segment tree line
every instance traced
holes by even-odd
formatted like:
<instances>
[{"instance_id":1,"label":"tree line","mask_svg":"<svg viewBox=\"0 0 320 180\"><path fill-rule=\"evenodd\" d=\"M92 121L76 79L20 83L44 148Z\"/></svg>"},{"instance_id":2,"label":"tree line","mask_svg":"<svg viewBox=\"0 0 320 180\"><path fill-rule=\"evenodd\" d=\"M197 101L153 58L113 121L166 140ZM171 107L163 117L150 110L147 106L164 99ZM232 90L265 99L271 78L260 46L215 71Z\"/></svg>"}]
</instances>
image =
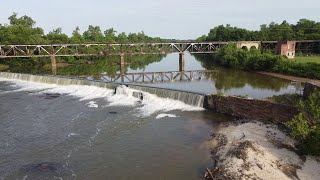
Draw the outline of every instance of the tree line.
<instances>
[{"instance_id":1,"label":"tree line","mask_svg":"<svg viewBox=\"0 0 320 180\"><path fill-rule=\"evenodd\" d=\"M249 30L243 28L233 27L228 24L226 26L222 25L215 27L209 31L209 33L198 38L197 41L270 41L293 40L320 40L320 23L312 20L305 19L301 19L295 24L289 24L286 20L279 24L272 21L269 25L265 24L260 26L260 30L255 31Z\"/></svg>"},{"instance_id":2,"label":"tree line","mask_svg":"<svg viewBox=\"0 0 320 180\"><path fill-rule=\"evenodd\" d=\"M271 72L302 77L314 79L320 79L320 65L315 63L297 63L293 61L288 61L283 57L279 55L275 55L270 51L262 53L259 49L253 49L249 51L242 49L237 48L236 44L231 43L219 49L216 54L208 55L214 65L217 65L229 68L235 68L242 69L248 71L262 71ZM196 57L199 55L195 55Z\"/></svg>"},{"instance_id":3,"label":"tree line","mask_svg":"<svg viewBox=\"0 0 320 180\"><path fill-rule=\"evenodd\" d=\"M136 42L159 42L164 41L158 37L150 37L146 35L143 31L136 33L131 33L127 34L124 32L118 33L114 28L110 28L103 31L100 26L89 25L88 29L81 33L79 28L77 26L70 37L67 34L63 33L62 28L57 28L45 34L43 29L39 27L36 27L36 22L30 17L25 15L20 17L19 18L17 13L13 13L8 19L10 24L0 24L0 44L42 44L65 43L112 43L119 42L117 43Z\"/></svg>"},{"instance_id":4,"label":"tree line","mask_svg":"<svg viewBox=\"0 0 320 180\"><path fill-rule=\"evenodd\" d=\"M143 31L136 33L131 33L127 34L124 32L118 32L113 28L111 28L104 30L99 26L90 25L82 34L77 26L70 36L62 32L62 28L57 28L45 34L43 29L40 27L36 27L36 22L30 17L25 15L20 17L19 18L17 13L13 13L8 19L10 24L0 24L0 44L41 44L64 43L108 43L145 42L159 42L174 41L171 39L162 39L159 37L148 37ZM209 31L209 33L198 38L197 41L269 41L292 40L315 40L320 39L320 22L318 22L306 19L301 19L295 24L289 24L286 20L279 24L272 22L268 25L264 24L260 26L260 30L254 31L242 28L234 27L228 24L226 26L222 25L215 27Z\"/></svg>"}]
</instances>

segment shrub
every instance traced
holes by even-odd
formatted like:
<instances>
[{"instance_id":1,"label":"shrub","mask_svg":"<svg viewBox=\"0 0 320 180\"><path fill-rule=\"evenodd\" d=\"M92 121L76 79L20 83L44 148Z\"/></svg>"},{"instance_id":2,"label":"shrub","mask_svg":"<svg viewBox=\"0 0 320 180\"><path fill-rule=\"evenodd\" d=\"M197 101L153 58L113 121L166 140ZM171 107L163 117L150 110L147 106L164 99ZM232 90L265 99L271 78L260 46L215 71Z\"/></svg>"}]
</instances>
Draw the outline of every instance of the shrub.
<instances>
[{"instance_id":1,"label":"shrub","mask_svg":"<svg viewBox=\"0 0 320 180\"><path fill-rule=\"evenodd\" d=\"M291 129L291 134L294 139L298 140L299 144L298 147L302 154L320 155L320 91L314 91L309 97L306 101L300 101L299 106L300 114L296 116L290 121L285 124Z\"/></svg>"}]
</instances>

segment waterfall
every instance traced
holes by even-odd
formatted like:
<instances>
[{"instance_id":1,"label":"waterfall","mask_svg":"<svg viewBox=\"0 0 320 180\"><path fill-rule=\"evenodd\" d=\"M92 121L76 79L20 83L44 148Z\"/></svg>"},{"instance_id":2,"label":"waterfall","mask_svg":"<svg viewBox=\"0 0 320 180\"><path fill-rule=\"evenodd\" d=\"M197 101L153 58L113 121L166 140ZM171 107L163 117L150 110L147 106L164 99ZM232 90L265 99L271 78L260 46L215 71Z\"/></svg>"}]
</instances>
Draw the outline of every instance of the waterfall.
<instances>
[{"instance_id":1,"label":"waterfall","mask_svg":"<svg viewBox=\"0 0 320 180\"><path fill-rule=\"evenodd\" d=\"M52 76L44 75L35 75L14 73L0 72L0 77L8 79L28 81L39 83L55 84L60 85L81 85L94 86L111 89L115 89L115 94L123 94L134 97L138 98L143 101L145 93L153 94L159 97L172 99L184 102L186 104L199 107L203 107L204 99L205 95L201 94L194 93L162 88L148 87L143 86L139 85L133 85L131 84L125 85L129 88L123 88L124 86L116 83L107 83L99 81L95 81L79 79L67 77Z\"/></svg>"},{"instance_id":2,"label":"waterfall","mask_svg":"<svg viewBox=\"0 0 320 180\"><path fill-rule=\"evenodd\" d=\"M14 73L0 72L0 77L3 78L16 80L20 80L33 82L38 83L54 84L61 85L80 85L95 86L104 88L113 89L117 86L119 86L117 84L107 83L102 82L98 81L94 81L79 79L68 77L51 76L45 75L34 75L26 74Z\"/></svg>"},{"instance_id":3,"label":"waterfall","mask_svg":"<svg viewBox=\"0 0 320 180\"><path fill-rule=\"evenodd\" d=\"M132 89L133 89L141 91L142 93L145 92L156 95L157 96L163 98L168 98L184 102L186 104L199 107L203 107L204 99L205 95L201 94L194 93L181 91L169 89L157 88L153 87L149 87L134 85L127 85Z\"/></svg>"}]
</instances>

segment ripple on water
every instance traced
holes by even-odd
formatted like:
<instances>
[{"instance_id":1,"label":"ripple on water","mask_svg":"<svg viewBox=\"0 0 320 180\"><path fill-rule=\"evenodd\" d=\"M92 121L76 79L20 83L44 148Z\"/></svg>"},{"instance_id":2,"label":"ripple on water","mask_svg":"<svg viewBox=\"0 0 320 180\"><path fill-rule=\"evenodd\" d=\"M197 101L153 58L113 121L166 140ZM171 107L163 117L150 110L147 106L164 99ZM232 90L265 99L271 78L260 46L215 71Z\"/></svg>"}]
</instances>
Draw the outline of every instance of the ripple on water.
<instances>
[{"instance_id":1,"label":"ripple on water","mask_svg":"<svg viewBox=\"0 0 320 180\"><path fill-rule=\"evenodd\" d=\"M71 169L65 164L63 164L55 162L42 162L40 163L30 164L22 166L20 169L20 173L21 173L23 178L21 178L26 180L30 179L35 180L40 179L66 179L64 178L70 179L71 177L75 178L75 175Z\"/></svg>"}]
</instances>

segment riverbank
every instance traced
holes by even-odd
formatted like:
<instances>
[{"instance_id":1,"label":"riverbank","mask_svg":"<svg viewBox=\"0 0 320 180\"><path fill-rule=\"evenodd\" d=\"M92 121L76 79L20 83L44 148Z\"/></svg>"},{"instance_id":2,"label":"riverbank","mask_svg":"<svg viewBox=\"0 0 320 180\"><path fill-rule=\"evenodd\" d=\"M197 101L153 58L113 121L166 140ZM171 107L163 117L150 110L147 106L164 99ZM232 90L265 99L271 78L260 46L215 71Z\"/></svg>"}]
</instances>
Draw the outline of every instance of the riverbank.
<instances>
[{"instance_id":1,"label":"riverbank","mask_svg":"<svg viewBox=\"0 0 320 180\"><path fill-rule=\"evenodd\" d=\"M262 123L256 121L254 122L250 122L226 125L218 130L213 139L209 143L211 148L214 161L214 167L210 169L210 173L206 173L206 177L211 178L211 176L216 179L283 179L317 179L320 175L319 168L320 170L320 159L316 157L306 156L299 156L296 152L295 143L297 143L284 132L279 129L276 125Z\"/></svg>"},{"instance_id":2,"label":"riverbank","mask_svg":"<svg viewBox=\"0 0 320 180\"><path fill-rule=\"evenodd\" d=\"M277 73L263 72L257 72L257 73L265 75L279 78L288 80L293 81L295 81L305 83L309 82L310 83L320 85L320 80L312 79L308 78L304 78L295 76L291 76Z\"/></svg>"},{"instance_id":3,"label":"riverbank","mask_svg":"<svg viewBox=\"0 0 320 180\"><path fill-rule=\"evenodd\" d=\"M261 53L261 50L254 50L246 51L242 49L237 48L236 44L229 44L219 49L219 50L215 55L211 55L212 63L208 65L214 64L225 67L230 68L234 68L246 70L251 71L261 71L284 74L292 76L304 77L305 78L320 79L320 64L314 63L299 63L292 60L285 59L284 57L279 55L275 55L271 52L267 52Z\"/></svg>"}]
</instances>

